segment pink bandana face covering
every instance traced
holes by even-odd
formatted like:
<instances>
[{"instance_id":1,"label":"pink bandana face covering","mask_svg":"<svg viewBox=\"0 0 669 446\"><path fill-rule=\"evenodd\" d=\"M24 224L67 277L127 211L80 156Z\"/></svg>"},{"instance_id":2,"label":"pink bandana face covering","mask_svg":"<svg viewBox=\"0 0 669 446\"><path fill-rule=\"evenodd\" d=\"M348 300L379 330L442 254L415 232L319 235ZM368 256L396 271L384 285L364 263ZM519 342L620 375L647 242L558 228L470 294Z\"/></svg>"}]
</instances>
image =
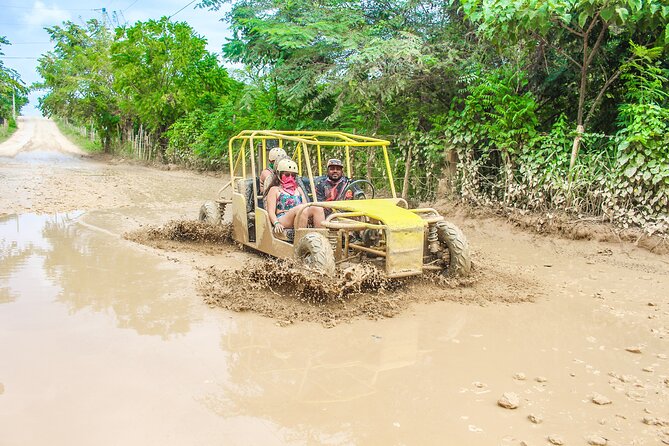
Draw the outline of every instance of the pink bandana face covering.
<instances>
[{"instance_id":1,"label":"pink bandana face covering","mask_svg":"<svg viewBox=\"0 0 669 446\"><path fill-rule=\"evenodd\" d=\"M297 188L296 177L290 174L282 173L280 179L282 187L285 191L291 194L294 194Z\"/></svg>"}]
</instances>

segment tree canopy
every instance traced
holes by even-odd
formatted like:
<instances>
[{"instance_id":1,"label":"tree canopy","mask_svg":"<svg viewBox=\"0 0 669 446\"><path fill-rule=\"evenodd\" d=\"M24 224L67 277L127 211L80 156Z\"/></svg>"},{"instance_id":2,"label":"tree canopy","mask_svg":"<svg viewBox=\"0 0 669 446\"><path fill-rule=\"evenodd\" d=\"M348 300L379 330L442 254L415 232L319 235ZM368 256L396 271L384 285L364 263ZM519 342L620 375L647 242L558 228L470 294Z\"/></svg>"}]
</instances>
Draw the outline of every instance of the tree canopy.
<instances>
[{"instance_id":1,"label":"tree canopy","mask_svg":"<svg viewBox=\"0 0 669 446\"><path fill-rule=\"evenodd\" d=\"M666 124L669 58L669 8L663 0L290 0L201 0L200 6L215 13L228 2L231 9L223 18L233 34L222 49L222 57L239 67L231 79L216 55L206 52L204 39L186 24L165 19L144 21L111 32L90 21L85 28L68 23L49 29L57 47L39 61L48 93L41 104L47 113L95 122L100 134L121 140L128 129L147 129L159 142L162 159L219 166L225 158L225 139L247 128L312 129L333 128L392 139L391 159L404 194L424 198L452 192L469 203L533 210L561 209L569 213L598 215L622 225L642 225L650 231L668 230L669 176ZM364 154L356 159L355 171L373 179L382 174Z\"/></svg>"},{"instance_id":2,"label":"tree canopy","mask_svg":"<svg viewBox=\"0 0 669 446\"><path fill-rule=\"evenodd\" d=\"M13 107L16 107L16 113L18 114L23 106L28 103L27 96L28 90L21 80L19 75L16 71L5 66L3 61L0 58L0 118L8 121L13 122ZM0 56L4 55L2 48L3 45L11 45L5 36L0 36Z\"/></svg>"}]
</instances>

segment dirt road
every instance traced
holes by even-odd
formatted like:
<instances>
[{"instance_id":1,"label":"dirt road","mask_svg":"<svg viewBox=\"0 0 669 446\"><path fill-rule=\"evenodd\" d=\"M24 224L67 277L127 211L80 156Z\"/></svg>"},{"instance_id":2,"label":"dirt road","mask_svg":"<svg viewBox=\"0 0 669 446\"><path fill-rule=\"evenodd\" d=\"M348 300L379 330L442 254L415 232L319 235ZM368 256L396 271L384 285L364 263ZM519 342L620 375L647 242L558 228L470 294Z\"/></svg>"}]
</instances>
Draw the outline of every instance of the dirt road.
<instances>
[{"instance_id":1,"label":"dirt road","mask_svg":"<svg viewBox=\"0 0 669 446\"><path fill-rule=\"evenodd\" d=\"M470 239L480 280L468 287L440 288L433 284L416 285L376 296L376 305L386 302L394 311L373 313L375 321L362 310L326 329L318 318L293 317L288 327L270 306L281 299L254 300L244 313L205 304L197 284L208 266L220 271L238 269L259 257L227 245L138 244L122 237L126 232L194 217L202 200L214 196L224 180L187 171L165 171L118 162L104 163L85 158L47 120L23 119L15 136L0 146L0 445L303 445L522 445L563 444L658 445L669 443L669 259L627 245L553 239L517 231L498 221L453 217ZM497 404L505 392L518 401L515 409L504 409ZM308 304L300 303L289 311L310 314ZM344 307L356 308L355 298ZM241 296L248 284L239 283Z\"/></svg>"}]
</instances>

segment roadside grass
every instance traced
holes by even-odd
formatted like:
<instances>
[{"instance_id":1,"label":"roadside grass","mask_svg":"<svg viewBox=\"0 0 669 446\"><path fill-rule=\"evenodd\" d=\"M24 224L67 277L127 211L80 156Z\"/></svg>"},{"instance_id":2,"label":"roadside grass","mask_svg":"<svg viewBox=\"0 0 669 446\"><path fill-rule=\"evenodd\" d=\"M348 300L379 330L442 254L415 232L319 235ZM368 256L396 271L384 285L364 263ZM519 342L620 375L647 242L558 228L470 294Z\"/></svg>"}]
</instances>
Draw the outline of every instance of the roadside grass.
<instances>
[{"instance_id":1,"label":"roadside grass","mask_svg":"<svg viewBox=\"0 0 669 446\"><path fill-rule=\"evenodd\" d=\"M89 138L81 134L79 129L63 120L55 118L54 120L62 133L72 142L87 152L92 153L103 153L102 143L97 138L93 141Z\"/></svg>"},{"instance_id":2,"label":"roadside grass","mask_svg":"<svg viewBox=\"0 0 669 446\"><path fill-rule=\"evenodd\" d=\"M17 129L15 126L9 126L5 127L4 125L0 125L0 143L2 143L8 139Z\"/></svg>"}]
</instances>

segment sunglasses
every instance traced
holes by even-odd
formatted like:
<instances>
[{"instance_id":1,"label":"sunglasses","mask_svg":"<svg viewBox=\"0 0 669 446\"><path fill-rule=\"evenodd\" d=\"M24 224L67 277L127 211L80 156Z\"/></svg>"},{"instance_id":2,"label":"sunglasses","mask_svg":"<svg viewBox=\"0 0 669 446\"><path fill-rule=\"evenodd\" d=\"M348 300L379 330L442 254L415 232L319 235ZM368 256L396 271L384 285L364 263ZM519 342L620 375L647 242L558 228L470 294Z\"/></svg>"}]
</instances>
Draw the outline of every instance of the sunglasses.
<instances>
[{"instance_id":1,"label":"sunglasses","mask_svg":"<svg viewBox=\"0 0 669 446\"><path fill-rule=\"evenodd\" d=\"M282 178L283 176L287 176L296 177L297 175L296 173L290 172L282 172L281 174Z\"/></svg>"}]
</instances>

